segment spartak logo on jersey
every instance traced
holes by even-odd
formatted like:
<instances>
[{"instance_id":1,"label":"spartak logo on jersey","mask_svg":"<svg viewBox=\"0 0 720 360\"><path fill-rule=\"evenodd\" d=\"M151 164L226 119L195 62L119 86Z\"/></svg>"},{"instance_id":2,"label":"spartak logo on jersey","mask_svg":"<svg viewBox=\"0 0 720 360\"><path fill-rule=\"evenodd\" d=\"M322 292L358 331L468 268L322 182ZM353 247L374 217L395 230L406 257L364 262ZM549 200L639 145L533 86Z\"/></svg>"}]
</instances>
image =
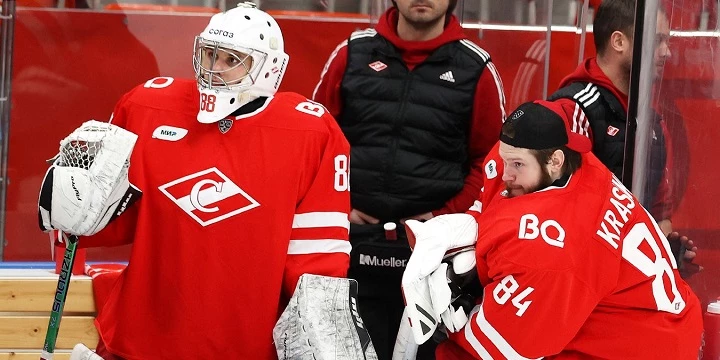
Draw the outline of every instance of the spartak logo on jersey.
<instances>
[{"instance_id":1,"label":"spartak logo on jersey","mask_svg":"<svg viewBox=\"0 0 720 360\"><path fill-rule=\"evenodd\" d=\"M207 226L260 206L259 202L254 199L215 167L189 175L160 186L159 189L190 216L203 226Z\"/></svg>"}]
</instances>

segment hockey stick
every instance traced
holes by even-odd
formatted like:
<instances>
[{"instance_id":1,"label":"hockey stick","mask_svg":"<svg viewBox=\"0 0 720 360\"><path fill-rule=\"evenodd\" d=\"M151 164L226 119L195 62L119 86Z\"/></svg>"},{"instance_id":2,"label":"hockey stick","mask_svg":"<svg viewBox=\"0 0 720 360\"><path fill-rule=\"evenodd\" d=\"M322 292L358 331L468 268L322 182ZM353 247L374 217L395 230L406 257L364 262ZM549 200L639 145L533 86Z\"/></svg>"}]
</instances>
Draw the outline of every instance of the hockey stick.
<instances>
[{"instance_id":1,"label":"hockey stick","mask_svg":"<svg viewBox=\"0 0 720 360\"><path fill-rule=\"evenodd\" d=\"M392 360L415 360L417 355L418 345L414 339L411 327L407 308L403 311L401 322L396 339L393 351Z\"/></svg>"},{"instance_id":2,"label":"hockey stick","mask_svg":"<svg viewBox=\"0 0 720 360\"><path fill-rule=\"evenodd\" d=\"M40 359L43 360L52 360L59 331L60 323L66 299L75 258L78 240L78 236L74 235L66 235L59 230L59 236L65 237L66 247L64 254L61 270L59 276L48 327L43 348Z\"/></svg>"}]
</instances>

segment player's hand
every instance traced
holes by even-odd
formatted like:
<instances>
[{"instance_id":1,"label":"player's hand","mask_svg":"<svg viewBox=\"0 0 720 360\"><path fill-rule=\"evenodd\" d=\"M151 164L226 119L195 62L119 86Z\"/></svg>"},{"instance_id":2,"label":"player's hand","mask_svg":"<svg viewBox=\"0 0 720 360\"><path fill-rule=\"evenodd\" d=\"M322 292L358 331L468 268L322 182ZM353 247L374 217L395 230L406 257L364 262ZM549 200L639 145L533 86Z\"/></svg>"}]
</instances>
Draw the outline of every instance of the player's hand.
<instances>
[{"instance_id":1,"label":"player's hand","mask_svg":"<svg viewBox=\"0 0 720 360\"><path fill-rule=\"evenodd\" d=\"M429 212L425 213L416 215L406 218L400 220L400 224L405 224L405 221L409 220L413 220L424 221L432 219L434 216L432 212Z\"/></svg>"},{"instance_id":2,"label":"player's hand","mask_svg":"<svg viewBox=\"0 0 720 360\"><path fill-rule=\"evenodd\" d=\"M367 224L379 224L379 219L375 218L356 209L352 209L349 215L349 219L350 223L362 225Z\"/></svg>"},{"instance_id":3,"label":"player's hand","mask_svg":"<svg viewBox=\"0 0 720 360\"><path fill-rule=\"evenodd\" d=\"M679 260L678 266L681 276L686 279L702 270L702 267L693 262L697 255L698 248L695 246L693 241L686 236L682 235L675 231L668 233L667 238L671 245L674 243L679 242L679 246L681 257Z\"/></svg>"}]
</instances>

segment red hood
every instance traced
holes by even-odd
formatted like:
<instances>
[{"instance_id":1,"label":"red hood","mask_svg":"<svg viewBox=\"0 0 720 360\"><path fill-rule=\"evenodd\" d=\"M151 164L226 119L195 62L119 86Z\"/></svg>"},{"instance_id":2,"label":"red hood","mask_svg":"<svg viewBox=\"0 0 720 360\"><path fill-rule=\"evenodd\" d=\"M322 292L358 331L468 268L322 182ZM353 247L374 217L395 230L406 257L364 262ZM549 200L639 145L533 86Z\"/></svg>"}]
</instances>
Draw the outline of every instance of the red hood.
<instances>
[{"instance_id":1,"label":"red hood","mask_svg":"<svg viewBox=\"0 0 720 360\"><path fill-rule=\"evenodd\" d=\"M575 71L563 79L560 84L561 88L575 82L591 82L611 91L620 102L626 111L628 106L628 95L619 90L606 75L598 65L595 57L591 57L586 59L577 67Z\"/></svg>"},{"instance_id":2,"label":"red hood","mask_svg":"<svg viewBox=\"0 0 720 360\"><path fill-rule=\"evenodd\" d=\"M422 54L428 55L444 44L466 38L462 28L456 17L453 14L441 35L433 39L426 41L405 41L397 36L398 11L396 7L391 7L382 15L375 29L382 36L403 52L412 52L414 56Z\"/></svg>"}]
</instances>

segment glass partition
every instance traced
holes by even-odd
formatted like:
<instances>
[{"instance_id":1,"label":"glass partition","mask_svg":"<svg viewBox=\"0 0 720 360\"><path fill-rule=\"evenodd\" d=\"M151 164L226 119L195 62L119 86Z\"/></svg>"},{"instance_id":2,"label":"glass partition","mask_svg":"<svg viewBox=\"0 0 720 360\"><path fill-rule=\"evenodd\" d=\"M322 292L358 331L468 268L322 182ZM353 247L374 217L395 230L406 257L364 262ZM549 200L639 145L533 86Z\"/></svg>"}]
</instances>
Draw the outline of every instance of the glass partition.
<instances>
[{"instance_id":1,"label":"glass partition","mask_svg":"<svg viewBox=\"0 0 720 360\"><path fill-rule=\"evenodd\" d=\"M657 13L644 17L655 21L644 29L642 70L640 82L649 84L644 91L641 85L638 113L638 132L636 138L635 168L633 172L633 191L640 194L655 216L661 219L670 219L673 230L692 239L699 249L695 262L703 269L688 280L704 305L720 296L720 195L720 189L716 184L720 174L717 157L720 152L720 130L714 123L716 117L720 117L718 102L720 98L720 36L717 19L717 1L672 0L661 1Z\"/></svg>"},{"instance_id":2,"label":"glass partition","mask_svg":"<svg viewBox=\"0 0 720 360\"><path fill-rule=\"evenodd\" d=\"M514 1L474 1L459 1L457 13L469 38L488 52L503 81L506 100L506 109L508 113L520 104L527 101L544 98L547 84L548 62L550 47L550 22L552 18L552 0Z\"/></svg>"}]
</instances>

